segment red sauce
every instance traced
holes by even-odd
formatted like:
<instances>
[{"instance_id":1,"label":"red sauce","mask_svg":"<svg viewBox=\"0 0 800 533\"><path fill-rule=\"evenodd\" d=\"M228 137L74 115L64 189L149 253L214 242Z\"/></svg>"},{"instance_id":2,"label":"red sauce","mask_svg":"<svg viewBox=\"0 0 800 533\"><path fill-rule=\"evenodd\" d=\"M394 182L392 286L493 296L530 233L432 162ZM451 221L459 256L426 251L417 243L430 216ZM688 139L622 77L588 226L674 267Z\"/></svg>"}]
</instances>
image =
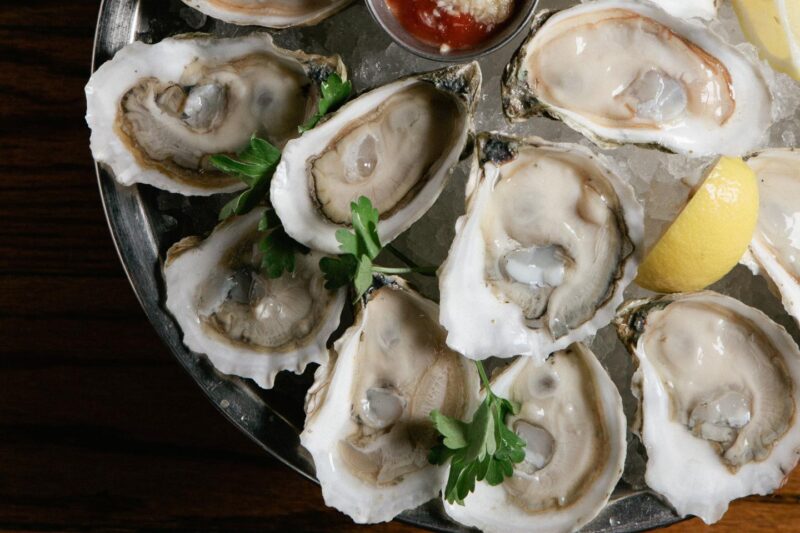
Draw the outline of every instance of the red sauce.
<instances>
[{"instance_id":1,"label":"red sauce","mask_svg":"<svg viewBox=\"0 0 800 533\"><path fill-rule=\"evenodd\" d=\"M497 31L502 28L504 24L484 24L477 21L469 14L450 14L444 9L437 7L437 0L387 0L388 5L394 15L405 29L421 41L437 46L446 45L453 49L462 49L475 47Z\"/></svg>"}]
</instances>

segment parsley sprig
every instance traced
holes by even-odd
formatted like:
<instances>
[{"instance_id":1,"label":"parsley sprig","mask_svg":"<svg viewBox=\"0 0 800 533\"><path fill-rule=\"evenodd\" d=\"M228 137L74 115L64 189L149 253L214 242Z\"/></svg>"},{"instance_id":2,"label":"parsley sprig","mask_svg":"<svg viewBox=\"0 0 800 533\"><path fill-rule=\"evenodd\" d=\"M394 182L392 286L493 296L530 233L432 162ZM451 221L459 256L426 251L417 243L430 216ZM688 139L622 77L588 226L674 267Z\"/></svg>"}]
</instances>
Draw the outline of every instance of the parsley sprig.
<instances>
[{"instance_id":1,"label":"parsley sprig","mask_svg":"<svg viewBox=\"0 0 800 533\"><path fill-rule=\"evenodd\" d=\"M211 164L221 171L236 176L248 186L244 191L225 205L220 212L219 219L224 220L234 215L242 215L252 210L268 194L272 175L280 160L281 154L280 150L265 140L253 135L248 146L237 155L237 159L221 154L211 156L210 160Z\"/></svg>"},{"instance_id":2,"label":"parsley sprig","mask_svg":"<svg viewBox=\"0 0 800 533\"><path fill-rule=\"evenodd\" d=\"M519 405L506 399L496 396L492 391L482 363L475 362L486 392L486 396L469 423L448 417L437 410L431 411L431 417L436 428L442 437L441 442L432 448L429 455L429 463L443 465L450 461L450 471L444 494L445 499L450 503L462 504L467 495L475 490L476 481L485 481L493 486L501 484L505 478L513 475L513 465L522 461L525 457L525 441L505 425L506 415L519 413Z\"/></svg>"},{"instance_id":3,"label":"parsley sprig","mask_svg":"<svg viewBox=\"0 0 800 533\"><path fill-rule=\"evenodd\" d=\"M338 74L332 72L321 85L321 97L318 102L318 111L312 116L302 125L298 127L299 132L304 132L314 128L324 115L338 107L348 99L352 90L352 84L349 80L344 82Z\"/></svg>"},{"instance_id":4,"label":"parsley sprig","mask_svg":"<svg viewBox=\"0 0 800 533\"><path fill-rule=\"evenodd\" d=\"M284 272L292 273L295 269L295 257L297 253L305 254L309 253L309 248L293 240L285 231L274 209L268 208L259 222L258 230L264 234L259 243L259 247L262 252L261 270L270 278L274 279L282 276Z\"/></svg>"},{"instance_id":5,"label":"parsley sprig","mask_svg":"<svg viewBox=\"0 0 800 533\"><path fill-rule=\"evenodd\" d=\"M391 249L395 255L407 263L408 267L386 267L375 265L374 261L383 249L378 233L379 213L373 206L368 197L360 196L357 201L351 203L352 231L341 229L336 232L336 238L343 253L337 257L325 257L320 260L320 267L325 277L325 287L331 291L353 283L358 300L371 286L373 273L400 274L415 272L427 275L435 275L436 267L421 267L408 260L398 250Z\"/></svg>"}]
</instances>

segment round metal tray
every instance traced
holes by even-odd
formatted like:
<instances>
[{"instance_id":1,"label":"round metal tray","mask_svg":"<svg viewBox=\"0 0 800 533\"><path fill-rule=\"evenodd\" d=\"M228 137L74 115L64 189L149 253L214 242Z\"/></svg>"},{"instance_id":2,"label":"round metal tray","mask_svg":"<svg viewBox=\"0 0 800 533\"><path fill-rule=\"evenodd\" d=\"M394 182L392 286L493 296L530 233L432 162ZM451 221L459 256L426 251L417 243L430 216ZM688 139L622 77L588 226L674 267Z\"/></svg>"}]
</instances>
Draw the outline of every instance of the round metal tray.
<instances>
[{"instance_id":1,"label":"round metal tray","mask_svg":"<svg viewBox=\"0 0 800 533\"><path fill-rule=\"evenodd\" d=\"M250 381L218 373L205 357L190 352L181 341L181 331L163 306L164 291L161 267L166 250L182 236L204 234L212 228L225 198L189 198L160 191L148 186L124 187L115 182L107 170L98 165L97 175L105 212L119 254L134 291L153 326L174 355L218 409L236 426L268 452L300 474L314 481L314 467L309 455L300 445L299 436L304 420L303 403L306 391L313 380L313 369L299 376L286 372L279 375L272 390L262 390ZM382 83L409 72L437 68L436 63L419 59L398 48L378 27L361 4L357 3L317 27L272 31L279 45L321 53L338 53L342 55L358 90ZM235 27L202 16L177 0L103 0L96 29L93 70L134 39L153 43L174 34L199 31L229 36L260 29ZM622 480L604 511L582 530L588 532L629 532L662 526L679 520L670 508L648 491L634 489ZM459 532L467 529L449 520L437 499L416 509L405 512L398 519L416 526L440 531ZM496 77L524 35L482 61L482 68ZM494 106L499 117L499 87L485 85L482 106ZM478 119L478 129L497 128ZM550 3L562 7L574 1L554 1ZM375 61L381 64L365 67L366 63Z\"/></svg>"}]
</instances>

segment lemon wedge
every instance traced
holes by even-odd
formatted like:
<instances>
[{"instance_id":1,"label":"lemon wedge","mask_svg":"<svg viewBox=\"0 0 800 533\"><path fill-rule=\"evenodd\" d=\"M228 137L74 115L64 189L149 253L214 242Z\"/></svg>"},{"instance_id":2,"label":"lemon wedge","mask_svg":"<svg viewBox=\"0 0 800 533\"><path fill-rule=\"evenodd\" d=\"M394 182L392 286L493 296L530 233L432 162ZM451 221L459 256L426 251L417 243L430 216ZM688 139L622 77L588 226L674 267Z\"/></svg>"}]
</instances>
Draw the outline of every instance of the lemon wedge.
<instances>
[{"instance_id":1,"label":"lemon wedge","mask_svg":"<svg viewBox=\"0 0 800 533\"><path fill-rule=\"evenodd\" d=\"M741 158L721 157L711 169L702 183L677 217L647 254L640 267L636 282L644 288L659 292L683 292L699 290L719 280L736 265L746 250L751 239L757 222L759 201L757 180L755 174Z\"/></svg>"},{"instance_id":2,"label":"lemon wedge","mask_svg":"<svg viewBox=\"0 0 800 533\"><path fill-rule=\"evenodd\" d=\"M800 3L796 0L733 0L733 6L743 31L747 39L757 47L762 58L767 60L773 68L800 80Z\"/></svg>"}]
</instances>

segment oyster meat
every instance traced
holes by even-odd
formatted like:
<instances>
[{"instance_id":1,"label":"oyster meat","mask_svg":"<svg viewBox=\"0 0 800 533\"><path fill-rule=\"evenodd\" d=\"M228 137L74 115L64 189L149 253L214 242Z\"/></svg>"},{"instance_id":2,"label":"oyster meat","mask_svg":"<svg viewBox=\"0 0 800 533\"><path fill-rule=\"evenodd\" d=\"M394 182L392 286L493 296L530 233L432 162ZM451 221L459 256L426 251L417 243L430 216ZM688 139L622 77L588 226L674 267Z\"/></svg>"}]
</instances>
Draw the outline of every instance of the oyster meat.
<instances>
[{"instance_id":1,"label":"oyster meat","mask_svg":"<svg viewBox=\"0 0 800 533\"><path fill-rule=\"evenodd\" d=\"M144 183L173 192L189 195L207 195L238 190L245 186L241 181L212 167L208 157L220 153L234 154L247 146L251 136L257 134L280 148L298 134L297 127L316 110L320 83L334 72L346 79L345 69L338 57L324 57L283 50L275 46L267 33L256 33L245 37L224 39L201 35L170 38L153 45L136 42L126 46L94 73L86 87L87 121L91 129L91 147L95 160L110 167L117 181L125 185Z\"/></svg>"},{"instance_id":2,"label":"oyster meat","mask_svg":"<svg viewBox=\"0 0 800 533\"><path fill-rule=\"evenodd\" d=\"M338 326L345 299L345 289L332 292L325 289L323 276L318 267L320 253L296 254L294 271L273 280L263 274L260 268L262 255L258 243L261 234L257 227L264 212L262 208L220 224L206 240L189 237L178 242L169 250L164 268L166 291L166 306L182 329L186 346L195 352L205 354L216 368L224 373L250 378L263 388L271 388L276 374L283 369L301 373L310 362L324 363L328 357L326 342Z\"/></svg>"},{"instance_id":3,"label":"oyster meat","mask_svg":"<svg viewBox=\"0 0 800 533\"><path fill-rule=\"evenodd\" d=\"M408 288L401 280L388 278L367 295L368 302L359 313L353 326L336 342L331 361L318 369L314 384L307 397L305 426L300 441L312 455L326 504L347 514L359 524L389 521L402 511L413 508L435 497L445 482L446 468L428 463L428 452L437 440L437 434L429 415L434 408L454 418L465 419L476 407L479 389L477 371L472 363L447 347L444 341L444 332L437 322L438 306Z\"/></svg>"},{"instance_id":4,"label":"oyster meat","mask_svg":"<svg viewBox=\"0 0 800 533\"><path fill-rule=\"evenodd\" d=\"M553 533L575 531L587 523L603 509L622 474L626 455L626 422L618 390L592 352L577 342L566 349L552 354L542 366L529 358L519 358L492 381L492 392L520 404L520 413L506 418L506 424L526 441L525 459L514 467L513 475L497 486L477 482L475 492L466 498L463 506L445 503L445 510L454 520L487 532L508 533L538 531Z\"/></svg>"},{"instance_id":5,"label":"oyster meat","mask_svg":"<svg viewBox=\"0 0 800 533\"><path fill-rule=\"evenodd\" d=\"M472 124L472 115L480 92L481 75L479 65L475 62L408 77L370 91L349 102L310 131L287 144L271 184L271 200L288 234L305 245L328 253L339 253L336 231L351 226L350 204L362 195L368 197L380 214L379 237L384 244L391 241L423 215L435 202L467 144Z\"/></svg>"},{"instance_id":6,"label":"oyster meat","mask_svg":"<svg viewBox=\"0 0 800 533\"><path fill-rule=\"evenodd\" d=\"M184 3L214 18L230 23L240 25L254 25L272 28L281 28L313 25L334 14L348 5L353 0L183 0Z\"/></svg>"},{"instance_id":7,"label":"oyster meat","mask_svg":"<svg viewBox=\"0 0 800 533\"><path fill-rule=\"evenodd\" d=\"M540 12L535 19L531 33L514 55L504 74L502 88L503 109L508 119L519 121L541 113L559 119L605 148L626 143L655 146L692 156L747 154L765 141L765 133L772 121L772 96L761 71L741 51L725 42L703 24L674 17L653 4L632 0L597 0L558 12Z\"/></svg>"},{"instance_id":8,"label":"oyster meat","mask_svg":"<svg viewBox=\"0 0 800 533\"><path fill-rule=\"evenodd\" d=\"M767 149L750 158L747 162L758 177L759 193L759 219L749 249L742 262L756 274L763 274L770 283L774 291L776 288L786 309L800 324L800 152L790 149Z\"/></svg>"},{"instance_id":9,"label":"oyster meat","mask_svg":"<svg viewBox=\"0 0 800 533\"><path fill-rule=\"evenodd\" d=\"M627 302L623 305L615 322L621 339L634 356L637 367L633 379L633 391L640 403L636 428L647 451L646 483L668 501L680 515L694 515L711 524L721 517L733 499L753 494L767 494L780 487L797 462L800 445L800 427L797 423L797 408L800 395L797 385L800 378L800 350L787 332L761 312L729 297L709 291Z\"/></svg>"},{"instance_id":10,"label":"oyster meat","mask_svg":"<svg viewBox=\"0 0 800 533\"><path fill-rule=\"evenodd\" d=\"M447 345L473 359L483 359L490 356L509 357L520 354L537 357L540 362L553 352L591 335L611 321L624 289L636 274L643 233L643 213L631 187L610 169L605 159L578 145L549 143L535 138L523 139L492 133L479 133L469 182L466 214L457 221L455 238L440 272L441 323L448 331Z\"/></svg>"}]
</instances>

